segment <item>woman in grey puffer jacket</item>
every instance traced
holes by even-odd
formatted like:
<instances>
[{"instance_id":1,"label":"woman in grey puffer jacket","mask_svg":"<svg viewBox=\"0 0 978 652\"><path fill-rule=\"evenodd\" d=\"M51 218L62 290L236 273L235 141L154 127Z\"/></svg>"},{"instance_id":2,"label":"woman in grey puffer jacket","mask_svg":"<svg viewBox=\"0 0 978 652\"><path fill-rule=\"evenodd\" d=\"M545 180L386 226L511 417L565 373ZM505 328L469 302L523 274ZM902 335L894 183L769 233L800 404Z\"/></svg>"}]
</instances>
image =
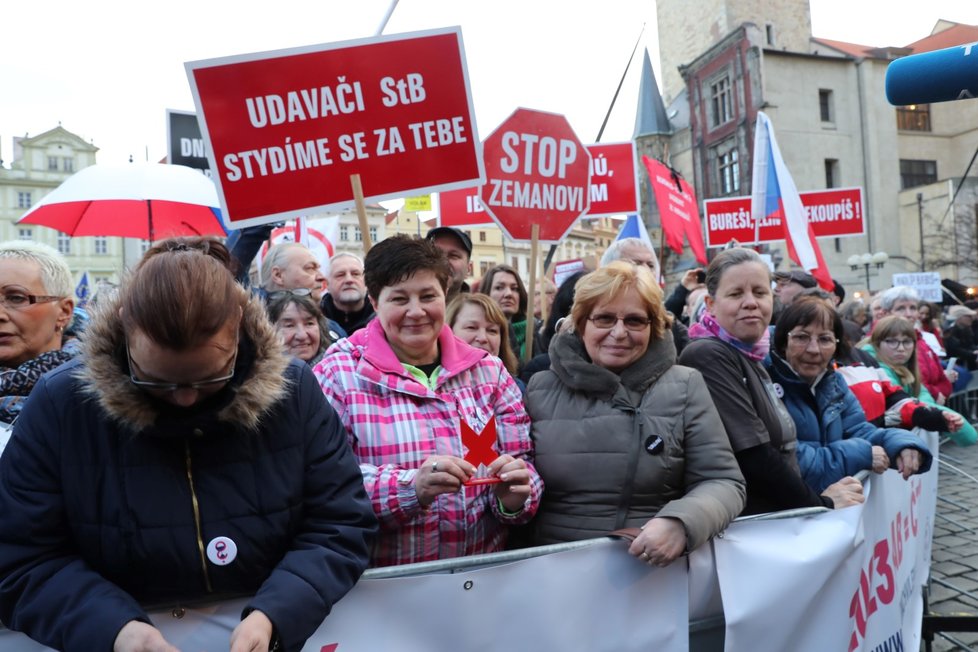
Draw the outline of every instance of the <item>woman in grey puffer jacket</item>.
<instances>
[{"instance_id":1,"label":"woman in grey puffer jacket","mask_svg":"<svg viewBox=\"0 0 978 652\"><path fill-rule=\"evenodd\" d=\"M707 388L699 372L678 365L660 289L647 269L618 261L579 280L570 319L574 327L557 334L550 346L551 370L534 375L524 399L531 418L537 466L547 488L535 520L533 542L539 545L601 536L620 528L642 528L628 551L649 564L664 565L699 546L727 526L744 509L745 483Z\"/></svg>"}]
</instances>

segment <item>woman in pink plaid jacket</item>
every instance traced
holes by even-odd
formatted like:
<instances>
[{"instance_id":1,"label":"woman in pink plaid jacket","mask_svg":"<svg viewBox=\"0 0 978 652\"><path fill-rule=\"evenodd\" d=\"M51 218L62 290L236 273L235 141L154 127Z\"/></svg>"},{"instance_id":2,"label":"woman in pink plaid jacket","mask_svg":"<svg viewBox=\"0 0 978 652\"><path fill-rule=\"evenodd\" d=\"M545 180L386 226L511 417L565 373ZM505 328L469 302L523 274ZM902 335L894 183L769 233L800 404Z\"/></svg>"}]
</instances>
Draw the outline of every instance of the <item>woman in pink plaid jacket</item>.
<instances>
[{"instance_id":1,"label":"woman in pink plaid jacket","mask_svg":"<svg viewBox=\"0 0 978 652\"><path fill-rule=\"evenodd\" d=\"M366 488L382 530L372 554L372 566L403 564L495 552L504 548L508 526L526 523L536 512L544 485L533 466L529 424L519 389L499 359L460 341L444 323L445 295L452 271L440 251L427 241L396 235L377 244L365 258L365 282L377 316L367 327L334 344L314 370L325 395L347 429L350 444L359 461Z\"/></svg>"}]
</instances>

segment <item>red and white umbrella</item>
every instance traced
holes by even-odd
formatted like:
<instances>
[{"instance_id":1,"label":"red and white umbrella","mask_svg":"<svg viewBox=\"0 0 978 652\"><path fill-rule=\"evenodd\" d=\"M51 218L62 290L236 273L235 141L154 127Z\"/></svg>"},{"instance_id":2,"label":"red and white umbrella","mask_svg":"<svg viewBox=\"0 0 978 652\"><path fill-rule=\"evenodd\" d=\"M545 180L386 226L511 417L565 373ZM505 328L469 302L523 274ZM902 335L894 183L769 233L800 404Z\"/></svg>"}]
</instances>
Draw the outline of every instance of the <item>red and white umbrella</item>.
<instances>
[{"instance_id":1,"label":"red and white umbrella","mask_svg":"<svg viewBox=\"0 0 978 652\"><path fill-rule=\"evenodd\" d=\"M80 170L43 198L20 218L16 223L47 226L72 236L113 236L139 238L151 241L168 237L184 235L224 235L218 194L214 182L199 171L185 166L147 163L131 163L121 165L97 164Z\"/></svg>"}]
</instances>

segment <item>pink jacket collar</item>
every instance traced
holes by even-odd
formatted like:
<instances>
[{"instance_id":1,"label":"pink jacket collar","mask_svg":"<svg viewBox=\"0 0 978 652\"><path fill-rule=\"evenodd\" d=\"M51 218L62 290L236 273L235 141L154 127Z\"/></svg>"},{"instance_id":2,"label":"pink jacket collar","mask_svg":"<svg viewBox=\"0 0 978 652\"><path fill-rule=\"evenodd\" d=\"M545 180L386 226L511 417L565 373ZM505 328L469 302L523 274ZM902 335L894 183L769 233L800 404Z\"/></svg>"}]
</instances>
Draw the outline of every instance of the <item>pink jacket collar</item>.
<instances>
[{"instance_id":1,"label":"pink jacket collar","mask_svg":"<svg viewBox=\"0 0 978 652\"><path fill-rule=\"evenodd\" d=\"M357 331L349 338L352 345L363 350L363 358L382 372L405 376L409 376L388 342L379 320L375 318L364 328ZM452 377L470 368L488 354L483 350L474 348L456 337L448 325L443 325L438 337L440 356L440 364L444 371L439 377L439 381Z\"/></svg>"}]
</instances>

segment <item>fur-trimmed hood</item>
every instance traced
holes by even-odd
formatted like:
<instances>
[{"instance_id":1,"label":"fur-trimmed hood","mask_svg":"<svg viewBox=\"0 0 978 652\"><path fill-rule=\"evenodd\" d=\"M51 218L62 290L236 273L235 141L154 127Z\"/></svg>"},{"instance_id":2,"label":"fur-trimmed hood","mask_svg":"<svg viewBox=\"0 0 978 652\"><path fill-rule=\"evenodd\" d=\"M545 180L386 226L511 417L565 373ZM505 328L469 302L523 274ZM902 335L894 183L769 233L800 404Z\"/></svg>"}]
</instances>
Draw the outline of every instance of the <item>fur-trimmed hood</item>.
<instances>
[{"instance_id":1,"label":"fur-trimmed hood","mask_svg":"<svg viewBox=\"0 0 978 652\"><path fill-rule=\"evenodd\" d=\"M260 298L252 297L244 307L235 376L213 404L213 412L206 417L251 431L257 430L263 416L286 394L287 384L285 373L289 360L267 316ZM86 395L97 401L112 419L137 432L159 425L171 415L164 413L164 405L130 383L126 360L123 328L120 320L118 299L112 299L98 307L86 329L83 345L85 364L79 367L78 375Z\"/></svg>"}]
</instances>

